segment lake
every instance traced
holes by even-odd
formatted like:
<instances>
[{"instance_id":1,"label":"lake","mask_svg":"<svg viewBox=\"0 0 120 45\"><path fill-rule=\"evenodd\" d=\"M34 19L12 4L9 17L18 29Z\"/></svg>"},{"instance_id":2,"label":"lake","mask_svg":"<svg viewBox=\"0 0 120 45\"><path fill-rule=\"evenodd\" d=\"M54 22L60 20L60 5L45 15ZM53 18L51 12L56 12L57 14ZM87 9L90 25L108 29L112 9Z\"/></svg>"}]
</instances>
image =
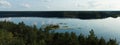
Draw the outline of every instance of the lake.
<instances>
[{"instance_id":1,"label":"lake","mask_svg":"<svg viewBox=\"0 0 120 45\"><path fill-rule=\"evenodd\" d=\"M34 25L36 25L38 28L45 24L58 24L62 26L69 26L66 28L62 27L54 32L61 32L59 33L68 32L74 32L78 35L81 33L87 36L88 35L90 30L93 29L96 35L100 38L100 37L104 37L106 40L111 39L109 38L116 39L119 43L120 41L120 17L116 18L111 18L111 17L104 19L86 19L86 20L74 18L50 18L36 17L11 17L7 18L0 18L1 21L7 20L5 21L11 21L15 23L18 23L23 21L26 25L31 25L29 26Z\"/></svg>"}]
</instances>

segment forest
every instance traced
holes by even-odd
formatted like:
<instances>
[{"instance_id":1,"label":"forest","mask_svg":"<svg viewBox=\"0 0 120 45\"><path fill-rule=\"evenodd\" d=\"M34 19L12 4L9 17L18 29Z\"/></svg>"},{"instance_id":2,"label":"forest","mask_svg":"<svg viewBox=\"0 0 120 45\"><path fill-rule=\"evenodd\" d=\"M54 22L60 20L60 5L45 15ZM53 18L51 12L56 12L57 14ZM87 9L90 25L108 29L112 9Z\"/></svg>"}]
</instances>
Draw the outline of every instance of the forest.
<instances>
[{"instance_id":1,"label":"forest","mask_svg":"<svg viewBox=\"0 0 120 45\"><path fill-rule=\"evenodd\" d=\"M86 19L102 19L110 17L115 18L120 17L120 11L0 11L0 16L1 18L6 17L51 17L64 18L73 18Z\"/></svg>"},{"instance_id":2,"label":"forest","mask_svg":"<svg viewBox=\"0 0 120 45\"><path fill-rule=\"evenodd\" d=\"M44 27L37 28L36 25L30 26L29 26L25 24L23 23L25 22L21 22L17 24L9 21L0 21L0 45L118 45L117 40L115 39L109 39L108 42L105 38L104 40L104 37L98 38L95 34L93 29L92 28L90 32L89 30L89 34L90 35L86 36L82 34L81 34L77 36L74 32L68 33L69 32L62 33L54 32L53 28L54 29L60 28L59 27L59 25L50 25L46 26L43 28Z\"/></svg>"}]
</instances>

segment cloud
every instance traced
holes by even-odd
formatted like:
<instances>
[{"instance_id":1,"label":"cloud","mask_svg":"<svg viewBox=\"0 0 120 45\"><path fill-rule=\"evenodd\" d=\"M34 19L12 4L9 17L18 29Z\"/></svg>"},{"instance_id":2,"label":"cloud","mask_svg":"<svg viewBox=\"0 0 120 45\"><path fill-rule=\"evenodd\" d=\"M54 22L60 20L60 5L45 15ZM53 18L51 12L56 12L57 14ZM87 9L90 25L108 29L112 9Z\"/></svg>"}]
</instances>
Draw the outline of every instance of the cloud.
<instances>
[{"instance_id":1,"label":"cloud","mask_svg":"<svg viewBox=\"0 0 120 45\"><path fill-rule=\"evenodd\" d=\"M115 1L111 0L93 0L89 1L85 0L85 1L82 2L81 0L81 3L78 5L76 5L82 8L80 9L90 10L88 9L97 10L109 10L120 9L120 4L119 6L120 2L119 4L120 0L113 0Z\"/></svg>"},{"instance_id":2,"label":"cloud","mask_svg":"<svg viewBox=\"0 0 120 45\"><path fill-rule=\"evenodd\" d=\"M33 25L37 25L37 22L33 22Z\"/></svg>"},{"instance_id":3,"label":"cloud","mask_svg":"<svg viewBox=\"0 0 120 45\"><path fill-rule=\"evenodd\" d=\"M10 17L5 20L7 21L11 21L13 19Z\"/></svg>"},{"instance_id":4,"label":"cloud","mask_svg":"<svg viewBox=\"0 0 120 45\"><path fill-rule=\"evenodd\" d=\"M105 0L101 1L99 1L95 3L99 6L97 7L97 6L95 7L100 8L103 9L101 8L110 9L120 9L120 4L119 6L120 2L119 4L120 1L118 0L115 1L111 0L107 1L109 0L103 1Z\"/></svg>"},{"instance_id":5,"label":"cloud","mask_svg":"<svg viewBox=\"0 0 120 45\"><path fill-rule=\"evenodd\" d=\"M26 8L31 8L31 5L27 3L23 3L22 6Z\"/></svg>"},{"instance_id":6,"label":"cloud","mask_svg":"<svg viewBox=\"0 0 120 45\"><path fill-rule=\"evenodd\" d=\"M41 24L44 25L45 23L43 20Z\"/></svg>"},{"instance_id":7,"label":"cloud","mask_svg":"<svg viewBox=\"0 0 120 45\"><path fill-rule=\"evenodd\" d=\"M8 18L1 18L0 21L11 21L13 19L10 17Z\"/></svg>"},{"instance_id":8,"label":"cloud","mask_svg":"<svg viewBox=\"0 0 120 45\"><path fill-rule=\"evenodd\" d=\"M0 0L0 6L3 7L7 7L7 8L12 6L10 2L4 0Z\"/></svg>"}]
</instances>

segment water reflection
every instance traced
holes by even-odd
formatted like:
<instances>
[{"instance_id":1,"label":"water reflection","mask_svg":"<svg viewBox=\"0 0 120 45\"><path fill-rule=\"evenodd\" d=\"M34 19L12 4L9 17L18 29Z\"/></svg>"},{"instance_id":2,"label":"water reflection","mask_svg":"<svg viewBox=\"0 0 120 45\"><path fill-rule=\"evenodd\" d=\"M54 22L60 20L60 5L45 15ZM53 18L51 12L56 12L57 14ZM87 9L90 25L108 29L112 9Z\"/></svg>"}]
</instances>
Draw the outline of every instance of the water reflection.
<instances>
[{"instance_id":1,"label":"water reflection","mask_svg":"<svg viewBox=\"0 0 120 45\"><path fill-rule=\"evenodd\" d=\"M33 24L37 25L38 28L42 26L40 25L49 24L59 24L59 25L67 27L68 28L62 28L57 30L56 32L74 32L78 35L81 33L85 34L83 35L88 35L90 30L93 29L94 30L96 35L100 38L102 36L106 38L107 41L110 37L111 38L115 39L116 38L120 43L120 35L119 37L120 33L119 30L120 32L120 18L111 18L101 19L87 20L78 19L64 18L49 18L35 17L13 17L15 18L11 17L13 18L10 17L8 18L1 18L0 20L2 21L6 20L7 21L11 21L15 23L18 23L22 21L27 25L35 25Z\"/></svg>"}]
</instances>

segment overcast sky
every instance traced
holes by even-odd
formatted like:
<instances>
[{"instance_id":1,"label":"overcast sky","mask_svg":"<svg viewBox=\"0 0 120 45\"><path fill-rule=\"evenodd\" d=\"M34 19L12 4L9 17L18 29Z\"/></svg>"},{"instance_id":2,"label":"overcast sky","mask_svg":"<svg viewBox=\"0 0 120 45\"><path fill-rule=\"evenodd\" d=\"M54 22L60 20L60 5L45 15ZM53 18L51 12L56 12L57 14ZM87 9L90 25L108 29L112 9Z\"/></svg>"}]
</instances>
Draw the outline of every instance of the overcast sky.
<instances>
[{"instance_id":1,"label":"overcast sky","mask_svg":"<svg viewBox=\"0 0 120 45\"><path fill-rule=\"evenodd\" d=\"M99 10L120 10L120 0L0 0L0 11L87 11L91 10L93 11L96 10L94 11Z\"/></svg>"}]
</instances>

